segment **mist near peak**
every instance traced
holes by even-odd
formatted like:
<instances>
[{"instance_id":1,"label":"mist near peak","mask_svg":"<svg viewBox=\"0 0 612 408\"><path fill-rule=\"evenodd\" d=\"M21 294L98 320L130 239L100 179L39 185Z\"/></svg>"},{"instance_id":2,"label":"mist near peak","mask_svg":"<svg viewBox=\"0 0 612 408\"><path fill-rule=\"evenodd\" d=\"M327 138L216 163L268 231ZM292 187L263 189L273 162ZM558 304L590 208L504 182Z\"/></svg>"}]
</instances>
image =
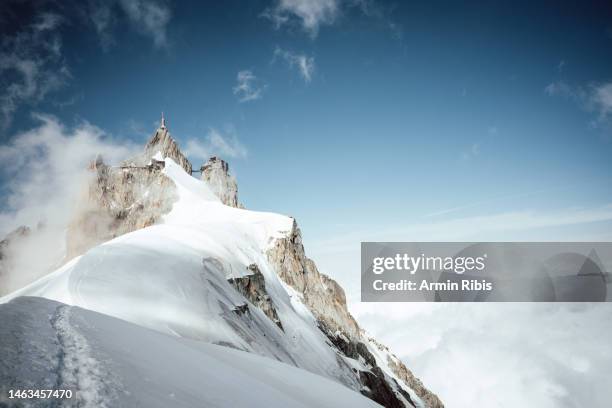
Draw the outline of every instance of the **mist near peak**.
<instances>
[{"instance_id":1,"label":"mist near peak","mask_svg":"<svg viewBox=\"0 0 612 408\"><path fill-rule=\"evenodd\" d=\"M3 258L4 266L0 268L0 294L7 293L22 286L61 265L65 258L65 235L82 193L93 176L86 168L100 154L106 163L115 164L135 154L140 148L129 142L114 138L98 127L84 121L73 127L66 127L53 115L35 114L38 125L31 129L14 135L9 142L0 146L0 176L3 180L5 189L1 203L0 218L0 237L4 237L22 225L30 229L26 235L12 240L4 249Z\"/></svg>"}]
</instances>

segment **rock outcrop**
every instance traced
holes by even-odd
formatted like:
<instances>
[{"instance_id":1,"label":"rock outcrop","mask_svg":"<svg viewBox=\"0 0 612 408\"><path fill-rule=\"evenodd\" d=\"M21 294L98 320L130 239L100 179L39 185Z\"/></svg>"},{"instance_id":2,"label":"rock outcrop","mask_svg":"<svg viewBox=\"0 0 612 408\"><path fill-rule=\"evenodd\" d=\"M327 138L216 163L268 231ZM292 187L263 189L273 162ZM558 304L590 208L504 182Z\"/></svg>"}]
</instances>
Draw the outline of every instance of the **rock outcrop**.
<instances>
[{"instance_id":1,"label":"rock outcrop","mask_svg":"<svg viewBox=\"0 0 612 408\"><path fill-rule=\"evenodd\" d=\"M305 302L319 322L323 326L332 333L340 330L352 339L358 338L360 329L356 322L348 311L344 291L334 280L319 272L314 262L305 255L301 234L296 222L294 221L291 231L283 238L277 239L273 246L268 252L267 256L281 279L301 294Z\"/></svg>"},{"instance_id":2,"label":"rock outcrop","mask_svg":"<svg viewBox=\"0 0 612 408\"><path fill-rule=\"evenodd\" d=\"M141 161L134 164L146 165L150 159L159 152L163 158L167 157L172 159L184 169L188 174L192 174L192 165L180 150L177 143L171 136L165 125L157 129L155 133L146 144L144 153Z\"/></svg>"},{"instance_id":3,"label":"rock outcrop","mask_svg":"<svg viewBox=\"0 0 612 408\"><path fill-rule=\"evenodd\" d=\"M83 253L95 245L126 233L152 225L172 209L172 205L177 198L175 184L163 174L164 162L153 158L161 152L162 157L170 157L191 174L191 166L165 128L159 128L145 147L144 153L115 167L107 165L100 156L90 165L91 178L81 197L74 217L68 227L66 238L66 259L70 259Z\"/></svg>"},{"instance_id":4,"label":"rock outcrop","mask_svg":"<svg viewBox=\"0 0 612 408\"><path fill-rule=\"evenodd\" d=\"M274 304L267 292L265 285L265 280L263 275L256 264L250 264L247 268L251 274L241 277L227 279L229 283L255 306L262 310L267 317L271 320L282 330L283 328L282 323L278 315Z\"/></svg>"},{"instance_id":5,"label":"rock outcrop","mask_svg":"<svg viewBox=\"0 0 612 408\"><path fill-rule=\"evenodd\" d=\"M67 230L66 247L66 260L82 254L90 248L100 243L129 232L152 225L171 210L173 203L177 198L174 184L163 174L164 162L155 158L170 158L182 167L188 174L192 174L192 165L177 145L163 122L146 144L143 153L125 161L119 166L111 166L105 163L102 157L98 157L90 166L91 179L81 195L76 213ZM223 160L213 156L202 168L202 178L225 205L239 207L236 181L229 173L228 164Z\"/></svg>"},{"instance_id":6,"label":"rock outcrop","mask_svg":"<svg viewBox=\"0 0 612 408\"><path fill-rule=\"evenodd\" d=\"M285 238L277 239L272 248L268 250L267 257L282 280L303 296L304 302L318 321L319 327L342 356L363 362L369 370L356 373L362 385L361 393L386 407L406 407L417 406L406 389L411 389L428 408L443 408L443 404L436 395L425 388L422 384L388 348L368 336L359 326L348 310L344 292L338 283L329 277L319 272L314 262L306 257L299 228L295 222ZM377 361L368 348L368 344L386 356L387 361ZM390 372L385 372L381 366L385 366Z\"/></svg>"},{"instance_id":7,"label":"rock outcrop","mask_svg":"<svg viewBox=\"0 0 612 408\"><path fill-rule=\"evenodd\" d=\"M210 188L219 198L225 205L236 207L240 207L238 200L238 192L236 180L229 173L229 168L227 162L217 157L211 157L201 168L201 179L207 183Z\"/></svg>"}]
</instances>

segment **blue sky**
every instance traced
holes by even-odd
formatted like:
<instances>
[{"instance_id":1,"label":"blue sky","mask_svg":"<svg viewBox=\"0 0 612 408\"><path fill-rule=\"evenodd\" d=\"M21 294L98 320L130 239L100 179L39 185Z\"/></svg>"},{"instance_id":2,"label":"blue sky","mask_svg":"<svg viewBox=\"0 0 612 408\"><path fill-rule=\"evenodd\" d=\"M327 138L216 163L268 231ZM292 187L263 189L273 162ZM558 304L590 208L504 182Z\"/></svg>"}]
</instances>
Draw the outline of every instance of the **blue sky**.
<instances>
[{"instance_id":1,"label":"blue sky","mask_svg":"<svg viewBox=\"0 0 612 408\"><path fill-rule=\"evenodd\" d=\"M207 152L225 155L238 179L241 198L249 208L281 212L298 217L307 237L318 240L340 233L353 233L515 211L551 213L604 207L612 203L612 9L601 2L582 4L478 2L392 2L361 0L184 2L122 0L58 5L54 2L3 2L2 143L7 146L20 132L39 125L32 112L55 115L68 129L86 121L104 130L114 142L143 143L154 130L160 111L165 110L171 132L198 166ZM225 147L210 143L212 133L228 143Z\"/></svg>"}]
</instances>

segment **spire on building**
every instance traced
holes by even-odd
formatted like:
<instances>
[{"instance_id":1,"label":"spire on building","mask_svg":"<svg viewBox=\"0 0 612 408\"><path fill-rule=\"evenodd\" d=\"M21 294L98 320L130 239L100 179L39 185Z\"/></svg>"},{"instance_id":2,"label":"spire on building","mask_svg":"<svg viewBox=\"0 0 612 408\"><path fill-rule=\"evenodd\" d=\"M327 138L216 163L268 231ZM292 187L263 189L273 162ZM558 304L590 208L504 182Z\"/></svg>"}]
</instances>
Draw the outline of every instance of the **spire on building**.
<instances>
[{"instance_id":1,"label":"spire on building","mask_svg":"<svg viewBox=\"0 0 612 408\"><path fill-rule=\"evenodd\" d=\"M165 119L164 116L163 111L161 114L161 123L160 128L162 129L166 129Z\"/></svg>"}]
</instances>

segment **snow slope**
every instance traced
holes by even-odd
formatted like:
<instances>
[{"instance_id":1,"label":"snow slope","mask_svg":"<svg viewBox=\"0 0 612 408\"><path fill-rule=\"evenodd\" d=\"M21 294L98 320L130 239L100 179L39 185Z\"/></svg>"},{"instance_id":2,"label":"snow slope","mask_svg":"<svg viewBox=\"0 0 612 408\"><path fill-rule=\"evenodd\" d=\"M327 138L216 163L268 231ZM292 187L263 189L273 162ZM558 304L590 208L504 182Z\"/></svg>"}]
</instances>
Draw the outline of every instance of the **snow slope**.
<instances>
[{"instance_id":1,"label":"snow slope","mask_svg":"<svg viewBox=\"0 0 612 408\"><path fill-rule=\"evenodd\" d=\"M166 334L224 345L266 356L336 380L354 389L360 387L348 363L337 355L310 312L302 303L296 293L282 282L268 264L265 252L274 239L287 233L294 222L291 218L275 214L250 211L223 205L204 183L192 177L167 157L164 172L176 185L179 197L169 214L164 217L163 223L129 233L95 247L51 274L0 300L5 302L18 296L39 296L113 316ZM283 331L256 307L249 308L247 317L238 313L235 309L248 301L229 284L227 278L248 275L247 265L257 264L265 278L266 289L275 306L283 327Z\"/></svg>"},{"instance_id":2,"label":"snow slope","mask_svg":"<svg viewBox=\"0 0 612 408\"><path fill-rule=\"evenodd\" d=\"M65 400L63 406L77 406L85 408L128 407L220 407L297 407L379 407L376 403L332 381L276 361L233 349L163 334L104 315L41 298L22 297L0 306L0 356L0 406L17 406L16 401L7 399L7 390L40 388L73 390L73 399ZM30 400L25 407L47 407L58 401L46 400Z\"/></svg>"}]
</instances>

